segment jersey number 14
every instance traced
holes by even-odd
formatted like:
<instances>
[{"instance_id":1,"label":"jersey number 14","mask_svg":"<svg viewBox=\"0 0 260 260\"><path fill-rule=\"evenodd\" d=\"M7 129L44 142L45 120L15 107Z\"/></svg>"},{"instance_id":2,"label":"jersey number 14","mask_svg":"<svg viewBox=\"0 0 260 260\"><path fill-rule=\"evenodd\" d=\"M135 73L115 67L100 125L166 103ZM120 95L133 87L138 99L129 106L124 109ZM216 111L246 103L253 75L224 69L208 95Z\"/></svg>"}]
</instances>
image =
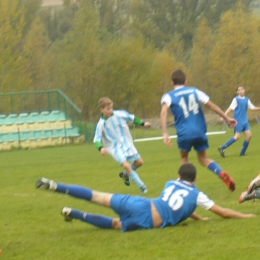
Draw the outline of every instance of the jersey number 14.
<instances>
[{"instance_id":1,"label":"jersey number 14","mask_svg":"<svg viewBox=\"0 0 260 260\"><path fill-rule=\"evenodd\" d=\"M185 118L189 117L191 111L193 111L194 114L197 114L199 110L199 104L197 102L194 94L190 94L188 97L188 104L186 104L184 97L181 97L181 98L178 104L182 108Z\"/></svg>"}]
</instances>

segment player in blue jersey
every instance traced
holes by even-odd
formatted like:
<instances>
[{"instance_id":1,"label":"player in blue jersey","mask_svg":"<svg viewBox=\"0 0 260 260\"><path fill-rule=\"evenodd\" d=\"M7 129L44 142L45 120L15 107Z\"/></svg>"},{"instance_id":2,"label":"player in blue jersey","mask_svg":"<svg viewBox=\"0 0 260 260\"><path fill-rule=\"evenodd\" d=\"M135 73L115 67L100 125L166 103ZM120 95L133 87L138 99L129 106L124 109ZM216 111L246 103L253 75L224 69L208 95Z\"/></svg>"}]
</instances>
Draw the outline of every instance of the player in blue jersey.
<instances>
[{"instance_id":1,"label":"player in blue jersey","mask_svg":"<svg viewBox=\"0 0 260 260\"><path fill-rule=\"evenodd\" d=\"M139 118L132 114L130 114L124 110L113 110L113 103L111 99L104 97L99 100L100 109L102 116L99 121L96 128L94 140L95 145L102 155L110 154L119 164L123 166L125 170L118 175L124 180L125 185L130 186L130 179L139 187L142 193L147 193L148 189L144 183L140 178L136 171L139 167L143 165L143 160L137 150L133 143L133 139L129 130L128 123L132 123L143 126L147 127L151 127L151 122L145 122ZM132 161L132 164L128 163Z\"/></svg>"},{"instance_id":2,"label":"player in blue jersey","mask_svg":"<svg viewBox=\"0 0 260 260\"><path fill-rule=\"evenodd\" d=\"M235 182L226 171L223 171L221 167L214 161L208 158L206 152L209 147L208 142L208 138L206 134L207 130L207 125L202 108L201 103L206 105L212 110L224 118L228 125L232 126L236 124L236 120L227 116L217 105L210 101L208 95L195 87L185 86L186 82L186 74L181 70L177 70L172 73L171 77L173 86L173 90L163 95L161 102L162 106L161 111L161 119L164 142L167 146L171 147L171 140L167 132L167 123L168 109L170 108L175 120L175 127L177 131L177 137L178 147L180 151L182 163L189 163L189 153L193 146L197 153L198 159L201 164L219 176L226 184L231 191L235 191Z\"/></svg>"},{"instance_id":3,"label":"player in blue jersey","mask_svg":"<svg viewBox=\"0 0 260 260\"><path fill-rule=\"evenodd\" d=\"M207 220L210 218L202 217L195 212L196 207L199 206L225 218L247 218L254 217L254 214L245 214L218 206L203 193L197 189L195 185L196 177L196 168L191 164L187 163L182 165L178 170L179 178L176 180L172 180L167 182L164 189L159 197L155 199L149 199L144 197L105 193L93 190L89 188L76 185L69 185L55 182L46 178L42 178L36 181L36 188L49 190L70 195L71 196L82 199L104 206L112 208L119 216L119 218L113 218L81 211L66 207L62 208L62 213L67 221L74 219L78 219L98 227L103 228L119 229L125 231L131 231L141 229L161 228L169 226L174 226L190 217L196 220Z\"/></svg>"},{"instance_id":4,"label":"player in blue jersey","mask_svg":"<svg viewBox=\"0 0 260 260\"><path fill-rule=\"evenodd\" d=\"M235 142L241 138L241 133L244 132L245 136L245 140L244 140L242 149L240 153L240 156L244 156L247 149L249 145L249 143L252 137L252 133L251 132L247 113L248 109L255 110L260 110L260 107L255 107L251 102L249 98L245 96L245 90L244 86L240 85L236 88L237 95L232 101L230 106L229 107L226 111L225 113L227 116L229 112L234 111L234 117L237 121L237 125L235 127L235 133L234 137L230 138L227 142L220 147L218 149L222 157L225 157L225 150Z\"/></svg>"}]
</instances>

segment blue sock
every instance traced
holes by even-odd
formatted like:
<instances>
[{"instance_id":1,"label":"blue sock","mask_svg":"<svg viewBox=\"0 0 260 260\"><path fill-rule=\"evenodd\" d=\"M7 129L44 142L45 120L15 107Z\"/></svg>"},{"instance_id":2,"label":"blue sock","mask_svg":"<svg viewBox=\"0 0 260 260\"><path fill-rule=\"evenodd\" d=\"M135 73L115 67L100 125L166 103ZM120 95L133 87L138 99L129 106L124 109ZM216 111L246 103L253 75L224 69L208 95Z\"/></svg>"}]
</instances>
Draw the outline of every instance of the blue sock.
<instances>
[{"instance_id":1,"label":"blue sock","mask_svg":"<svg viewBox=\"0 0 260 260\"><path fill-rule=\"evenodd\" d=\"M207 168L212 171L219 176L220 176L221 171L222 173L222 168L215 162L213 162L209 164Z\"/></svg>"},{"instance_id":2,"label":"blue sock","mask_svg":"<svg viewBox=\"0 0 260 260\"><path fill-rule=\"evenodd\" d=\"M134 171L132 171L132 172L129 176L130 178L139 188L143 186L144 184L144 183L140 178L138 174Z\"/></svg>"},{"instance_id":3,"label":"blue sock","mask_svg":"<svg viewBox=\"0 0 260 260\"><path fill-rule=\"evenodd\" d=\"M233 137L229 139L225 144L221 146L222 149L226 149L227 148L235 142L237 140Z\"/></svg>"},{"instance_id":4,"label":"blue sock","mask_svg":"<svg viewBox=\"0 0 260 260\"><path fill-rule=\"evenodd\" d=\"M102 228L112 228L112 226L113 218L110 218L105 216L94 214L84 212L74 209L73 208L70 214L70 217L75 218L93 225Z\"/></svg>"},{"instance_id":5,"label":"blue sock","mask_svg":"<svg viewBox=\"0 0 260 260\"><path fill-rule=\"evenodd\" d=\"M245 155L245 153L248 147L249 144L250 143L245 140L243 143L243 147L240 153L240 155Z\"/></svg>"},{"instance_id":6,"label":"blue sock","mask_svg":"<svg viewBox=\"0 0 260 260\"><path fill-rule=\"evenodd\" d=\"M92 197L92 190L88 188L76 185L68 185L61 183L57 183L57 189L55 190L56 192L65 193L71 196L78 198L84 199L90 201Z\"/></svg>"}]
</instances>

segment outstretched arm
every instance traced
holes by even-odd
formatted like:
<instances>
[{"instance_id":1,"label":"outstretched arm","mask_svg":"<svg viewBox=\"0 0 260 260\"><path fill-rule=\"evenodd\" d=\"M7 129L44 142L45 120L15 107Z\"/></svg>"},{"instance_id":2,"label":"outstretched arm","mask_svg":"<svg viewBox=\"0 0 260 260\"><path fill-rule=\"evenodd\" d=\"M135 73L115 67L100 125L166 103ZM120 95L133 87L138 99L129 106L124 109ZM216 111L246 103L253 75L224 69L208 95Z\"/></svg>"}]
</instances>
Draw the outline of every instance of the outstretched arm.
<instances>
[{"instance_id":1,"label":"outstretched arm","mask_svg":"<svg viewBox=\"0 0 260 260\"><path fill-rule=\"evenodd\" d=\"M225 115L228 115L232 110L233 109L229 108L225 111Z\"/></svg>"},{"instance_id":2,"label":"outstretched arm","mask_svg":"<svg viewBox=\"0 0 260 260\"><path fill-rule=\"evenodd\" d=\"M171 146L171 141L169 136L167 132L167 118L168 108L166 104L164 102L162 105L160 116L161 120L162 132L164 140L164 142L167 146L171 147L172 145Z\"/></svg>"},{"instance_id":3,"label":"outstretched arm","mask_svg":"<svg viewBox=\"0 0 260 260\"><path fill-rule=\"evenodd\" d=\"M218 215L219 215L224 218L249 218L256 217L256 215L254 214L246 214L242 213L226 208L221 207L215 204L209 209L209 210L213 212Z\"/></svg>"},{"instance_id":4,"label":"outstretched arm","mask_svg":"<svg viewBox=\"0 0 260 260\"><path fill-rule=\"evenodd\" d=\"M227 116L227 115L230 111L228 110L230 109L229 107L225 113L223 113L225 112L221 109L215 104L209 100L206 104L208 107L222 117L227 122L229 126L235 126L237 122L236 121L236 120Z\"/></svg>"},{"instance_id":5,"label":"outstretched arm","mask_svg":"<svg viewBox=\"0 0 260 260\"><path fill-rule=\"evenodd\" d=\"M191 216L189 216L195 220L201 220L206 221L210 219L207 217L203 217L194 212L193 212Z\"/></svg>"},{"instance_id":6,"label":"outstretched arm","mask_svg":"<svg viewBox=\"0 0 260 260\"><path fill-rule=\"evenodd\" d=\"M147 127L151 127L151 123L149 122L145 122L141 119L137 117L135 117L134 120L133 124L134 123L136 125L144 126Z\"/></svg>"},{"instance_id":7,"label":"outstretched arm","mask_svg":"<svg viewBox=\"0 0 260 260\"><path fill-rule=\"evenodd\" d=\"M225 111L225 115L228 115L232 110L233 109L229 108ZM225 120L224 119L222 116L220 120L221 122Z\"/></svg>"}]
</instances>

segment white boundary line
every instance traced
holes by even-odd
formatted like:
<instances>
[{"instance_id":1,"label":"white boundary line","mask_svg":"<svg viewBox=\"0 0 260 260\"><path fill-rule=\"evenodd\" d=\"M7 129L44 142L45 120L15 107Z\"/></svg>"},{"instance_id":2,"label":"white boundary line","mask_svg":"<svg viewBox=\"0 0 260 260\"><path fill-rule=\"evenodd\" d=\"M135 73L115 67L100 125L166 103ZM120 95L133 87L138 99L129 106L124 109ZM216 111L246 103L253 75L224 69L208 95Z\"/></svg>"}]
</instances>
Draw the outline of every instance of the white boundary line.
<instances>
[{"instance_id":1,"label":"white boundary line","mask_svg":"<svg viewBox=\"0 0 260 260\"><path fill-rule=\"evenodd\" d=\"M139 142L148 141L157 140L161 140L163 139L162 135L161 137L157 137L145 138L135 139L134 142ZM224 134L227 132L225 131L217 131L215 132L207 132L206 135L211 135ZM177 138L177 135L173 135L169 137L172 138L170 139Z\"/></svg>"}]
</instances>

